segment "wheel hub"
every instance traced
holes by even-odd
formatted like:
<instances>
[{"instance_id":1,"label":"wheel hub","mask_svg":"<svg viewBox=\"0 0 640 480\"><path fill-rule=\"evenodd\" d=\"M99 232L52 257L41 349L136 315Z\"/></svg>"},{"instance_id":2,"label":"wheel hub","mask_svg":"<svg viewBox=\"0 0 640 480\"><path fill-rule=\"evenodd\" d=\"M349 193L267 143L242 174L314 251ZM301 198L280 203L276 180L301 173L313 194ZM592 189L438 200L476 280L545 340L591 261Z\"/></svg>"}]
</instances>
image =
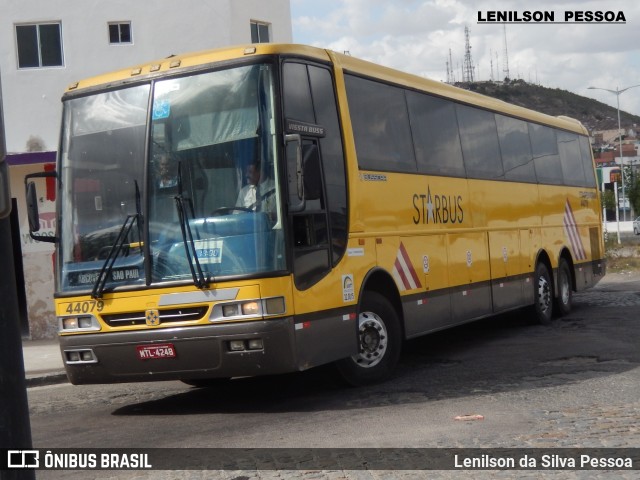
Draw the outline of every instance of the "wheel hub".
<instances>
[{"instance_id":1,"label":"wheel hub","mask_svg":"<svg viewBox=\"0 0 640 480\"><path fill-rule=\"evenodd\" d=\"M550 285L544 277L540 277L538 281L538 303L541 311L546 312L551 306L551 292Z\"/></svg>"},{"instance_id":2,"label":"wheel hub","mask_svg":"<svg viewBox=\"0 0 640 480\"><path fill-rule=\"evenodd\" d=\"M388 335L384 324L380 317L374 313L370 312L362 312L359 317L359 329L358 333L359 349L359 354L352 357L355 363L364 368L371 368L378 364L384 356L388 345Z\"/></svg>"}]
</instances>

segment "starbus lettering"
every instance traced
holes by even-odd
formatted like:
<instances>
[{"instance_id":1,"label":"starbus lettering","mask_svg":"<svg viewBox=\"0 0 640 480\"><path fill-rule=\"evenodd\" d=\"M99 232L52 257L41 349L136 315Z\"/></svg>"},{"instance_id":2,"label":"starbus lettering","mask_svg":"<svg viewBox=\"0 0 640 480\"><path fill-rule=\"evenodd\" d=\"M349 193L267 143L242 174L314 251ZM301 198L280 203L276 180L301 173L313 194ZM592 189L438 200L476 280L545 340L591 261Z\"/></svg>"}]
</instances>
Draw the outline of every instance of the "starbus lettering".
<instances>
[{"instance_id":1,"label":"starbus lettering","mask_svg":"<svg viewBox=\"0 0 640 480\"><path fill-rule=\"evenodd\" d=\"M462 223L464 220L464 213L462 205L462 195L446 195L432 194L429 186L426 194L421 194L415 193L413 196L413 206L415 213L412 217L414 224L451 224Z\"/></svg>"}]
</instances>

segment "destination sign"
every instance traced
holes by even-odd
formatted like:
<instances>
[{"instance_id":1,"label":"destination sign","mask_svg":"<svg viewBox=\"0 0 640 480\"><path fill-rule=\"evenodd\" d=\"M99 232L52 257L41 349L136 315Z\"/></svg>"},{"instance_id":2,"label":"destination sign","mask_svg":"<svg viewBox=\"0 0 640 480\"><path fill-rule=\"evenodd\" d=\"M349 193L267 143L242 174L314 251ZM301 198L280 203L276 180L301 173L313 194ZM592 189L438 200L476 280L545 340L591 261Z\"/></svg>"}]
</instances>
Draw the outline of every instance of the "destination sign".
<instances>
[{"instance_id":1,"label":"destination sign","mask_svg":"<svg viewBox=\"0 0 640 480\"><path fill-rule=\"evenodd\" d=\"M69 273L69 284L73 286L93 285L98 279L99 275L99 271L85 271L83 272L75 272ZM107 281L116 282L123 282L131 280L136 280L140 279L140 270L136 267L132 267L128 268L121 268L112 270Z\"/></svg>"}]
</instances>

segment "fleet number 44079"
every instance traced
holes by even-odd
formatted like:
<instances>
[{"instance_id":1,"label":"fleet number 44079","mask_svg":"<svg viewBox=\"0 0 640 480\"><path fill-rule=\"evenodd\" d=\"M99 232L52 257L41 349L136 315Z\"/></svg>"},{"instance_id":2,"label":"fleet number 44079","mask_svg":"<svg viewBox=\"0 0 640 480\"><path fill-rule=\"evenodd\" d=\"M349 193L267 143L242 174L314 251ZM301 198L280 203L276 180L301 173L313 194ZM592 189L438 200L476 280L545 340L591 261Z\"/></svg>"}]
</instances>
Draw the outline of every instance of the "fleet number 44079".
<instances>
[{"instance_id":1,"label":"fleet number 44079","mask_svg":"<svg viewBox=\"0 0 640 480\"><path fill-rule=\"evenodd\" d=\"M104 302L101 300L89 300L91 301L76 302L72 302L67 305L65 312L69 314L77 314L84 313L101 312L104 307Z\"/></svg>"}]
</instances>

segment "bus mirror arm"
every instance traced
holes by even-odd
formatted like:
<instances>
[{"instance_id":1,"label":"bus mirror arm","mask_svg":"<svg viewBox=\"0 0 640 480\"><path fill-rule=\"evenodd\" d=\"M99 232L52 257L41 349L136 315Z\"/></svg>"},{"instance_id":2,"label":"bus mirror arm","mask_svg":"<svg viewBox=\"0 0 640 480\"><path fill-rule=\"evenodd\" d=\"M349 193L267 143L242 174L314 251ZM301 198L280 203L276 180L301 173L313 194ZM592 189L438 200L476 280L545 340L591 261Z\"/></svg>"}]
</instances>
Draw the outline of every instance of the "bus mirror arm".
<instances>
[{"instance_id":1,"label":"bus mirror arm","mask_svg":"<svg viewBox=\"0 0 640 480\"><path fill-rule=\"evenodd\" d=\"M57 178L57 174L54 170L50 172L41 172L25 175L25 188L27 211L30 237L35 240L44 242L55 243L58 238L44 235L38 235L34 233L40 231L40 226L37 189L34 181L28 181L32 178L37 178L50 177Z\"/></svg>"},{"instance_id":2,"label":"bus mirror arm","mask_svg":"<svg viewBox=\"0 0 640 480\"><path fill-rule=\"evenodd\" d=\"M296 172L297 194L300 201L297 205L290 205L289 210L291 212L299 212L305 210L304 180L302 156L302 137L298 134L285 134L285 144L293 142L297 142L296 151Z\"/></svg>"}]
</instances>

